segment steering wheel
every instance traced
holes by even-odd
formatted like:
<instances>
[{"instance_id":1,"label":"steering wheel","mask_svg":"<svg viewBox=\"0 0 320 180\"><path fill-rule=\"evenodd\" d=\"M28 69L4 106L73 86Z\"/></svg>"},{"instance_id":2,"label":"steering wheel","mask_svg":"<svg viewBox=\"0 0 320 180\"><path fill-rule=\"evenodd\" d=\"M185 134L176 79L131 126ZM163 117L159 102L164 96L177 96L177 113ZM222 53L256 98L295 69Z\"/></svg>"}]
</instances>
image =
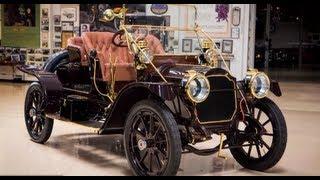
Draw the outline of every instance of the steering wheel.
<instances>
[{"instance_id":1,"label":"steering wheel","mask_svg":"<svg viewBox=\"0 0 320 180\"><path fill-rule=\"evenodd\" d=\"M118 31L114 34L112 38L112 42L115 46L120 47L126 47L128 46L126 40L124 40L125 36L124 38L125 33L124 30L119 30L121 31Z\"/></svg>"}]
</instances>

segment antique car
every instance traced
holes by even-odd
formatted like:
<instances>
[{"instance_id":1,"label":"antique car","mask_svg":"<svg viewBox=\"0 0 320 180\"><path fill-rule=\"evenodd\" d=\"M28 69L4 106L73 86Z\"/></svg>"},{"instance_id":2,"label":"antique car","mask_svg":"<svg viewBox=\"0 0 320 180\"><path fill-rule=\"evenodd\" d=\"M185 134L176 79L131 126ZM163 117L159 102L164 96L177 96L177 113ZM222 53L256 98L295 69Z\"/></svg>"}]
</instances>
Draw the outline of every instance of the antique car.
<instances>
[{"instance_id":1,"label":"antique car","mask_svg":"<svg viewBox=\"0 0 320 180\"><path fill-rule=\"evenodd\" d=\"M114 10L108 8L104 13L102 21L109 22L116 19L120 21L119 31L115 33L107 32L87 32L78 37L69 38L68 47L61 51L51 55L42 69L24 65L19 67L21 71L34 75L39 80L31 84L26 94L25 105L25 121L27 129L32 141L39 143L45 143L51 135L54 120L70 121L91 127L98 127L97 133L101 135L110 134L123 134L125 155L132 170L135 175L175 175L178 170L182 153L193 153L204 156L218 153L219 157L225 158L222 149L229 149L235 160L245 168L261 171L271 168L279 161L285 151L287 139L287 131L284 117L278 106L267 96L270 91L277 96L281 96L281 92L278 82L270 80L266 74L250 68L245 78L238 80L232 75L225 61L228 55L220 53L213 38L200 27L196 25L190 29L175 27L132 24L124 24L126 8L122 7ZM183 53L167 53L157 37L148 32L156 30L165 31L186 31L196 33L201 47L199 52ZM206 149L201 149L194 146L199 143L211 140L214 134L221 138L217 146ZM221 61L225 66L217 67Z\"/></svg>"}]
</instances>

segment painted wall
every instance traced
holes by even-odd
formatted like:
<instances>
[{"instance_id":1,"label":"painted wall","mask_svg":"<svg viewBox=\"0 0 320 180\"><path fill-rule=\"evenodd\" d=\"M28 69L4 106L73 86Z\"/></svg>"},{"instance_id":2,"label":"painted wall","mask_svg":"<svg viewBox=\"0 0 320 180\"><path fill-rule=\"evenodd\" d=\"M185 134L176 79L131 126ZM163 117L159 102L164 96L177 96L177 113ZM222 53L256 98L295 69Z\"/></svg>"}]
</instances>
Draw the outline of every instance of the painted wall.
<instances>
[{"instance_id":1,"label":"painted wall","mask_svg":"<svg viewBox=\"0 0 320 180\"><path fill-rule=\"evenodd\" d=\"M238 26L240 30L240 34L239 39L231 39L231 31L228 36L220 37L215 37L216 41L229 40L233 40L233 51L234 59L231 60L230 65L231 73L238 79L244 78L247 71L248 56L249 38L249 24L250 4L231 4L230 11L234 7L238 7L241 9L240 20L240 25ZM173 6L169 5L168 11L164 15L171 15L170 22L170 26L176 26L180 27L186 24L190 23L190 13L192 10L191 8L187 8L183 6ZM181 32L175 32L174 37L179 39L179 49L177 51L181 52L182 44L182 39L186 37L185 33ZM146 4L146 15L154 15L151 10L151 4ZM198 44L196 39L197 38L193 39L193 44ZM187 14L189 10L189 18ZM208 11L211 11L209 8Z\"/></svg>"}]
</instances>

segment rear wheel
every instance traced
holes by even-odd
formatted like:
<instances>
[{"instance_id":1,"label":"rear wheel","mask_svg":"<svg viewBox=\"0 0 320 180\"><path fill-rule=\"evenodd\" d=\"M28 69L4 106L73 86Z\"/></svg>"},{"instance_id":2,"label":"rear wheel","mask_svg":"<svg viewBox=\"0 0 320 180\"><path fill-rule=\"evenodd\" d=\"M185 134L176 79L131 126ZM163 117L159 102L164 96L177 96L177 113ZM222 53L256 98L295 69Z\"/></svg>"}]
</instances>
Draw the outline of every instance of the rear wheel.
<instances>
[{"instance_id":1,"label":"rear wheel","mask_svg":"<svg viewBox=\"0 0 320 180\"><path fill-rule=\"evenodd\" d=\"M135 175L149 176L160 175L175 175L177 172L180 164L181 154L181 141L179 131L175 120L171 112L166 109L163 105L160 105L150 100L143 100L134 105L128 115L125 127L124 138L126 155L129 163Z\"/></svg>"},{"instance_id":2,"label":"rear wheel","mask_svg":"<svg viewBox=\"0 0 320 180\"><path fill-rule=\"evenodd\" d=\"M253 119L248 119L248 121L241 122L237 123L235 132L230 136L230 145L240 145L243 147L231 149L230 150L233 156L239 164L246 168L254 170L263 171L272 167L279 161L284 153L286 147L287 139L287 130L285 120L282 113L278 107L274 102L267 98L262 98L264 99L257 100L253 106Z\"/></svg>"},{"instance_id":3,"label":"rear wheel","mask_svg":"<svg viewBox=\"0 0 320 180\"><path fill-rule=\"evenodd\" d=\"M27 92L25 102L25 122L27 130L30 136L32 141L39 143L43 143L47 141L51 134L53 127L53 119L47 118L44 111L45 105L45 98L43 90L40 84L38 83L32 83Z\"/></svg>"}]
</instances>

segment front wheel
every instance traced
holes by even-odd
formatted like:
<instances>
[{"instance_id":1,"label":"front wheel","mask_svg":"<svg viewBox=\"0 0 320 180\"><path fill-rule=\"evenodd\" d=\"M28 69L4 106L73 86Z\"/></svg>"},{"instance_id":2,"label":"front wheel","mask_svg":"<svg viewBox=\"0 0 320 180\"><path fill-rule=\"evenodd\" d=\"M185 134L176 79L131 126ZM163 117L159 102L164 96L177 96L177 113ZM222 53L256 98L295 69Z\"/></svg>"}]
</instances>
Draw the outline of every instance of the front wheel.
<instances>
[{"instance_id":1,"label":"front wheel","mask_svg":"<svg viewBox=\"0 0 320 180\"><path fill-rule=\"evenodd\" d=\"M45 95L42 88L40 84L36 82L37 83L32 83L27 92L25 102L25 122L27 130L30 136L32 141L39 143L43 143L47 141L51 134L53 127L53 119L47 118L44 111L45 105Z\"/></svg>"},{"instance_id":2,"label":"front wheel","mask_svg":"<svg viewBox=\"0 0 320 180\"><path fill-rule=\"evenodd\" d=\"M271 100L267 98L254 101L252 113L253 113L253 118L250 118L243 122L237 123L235 130L230 136L230 146L237 145L242 147L229 149L233 156L239 164L246 168L259 171L263 171L268 169L274 166L281 158L284 153L286 147L287 139L287 130L285 121L284 117L282 113L276 104Z\"/></svg>"},{"instance_id":3,"label":"front wheel","mask_svg":"<svg viewBox=\"0 0 320 180\"><path fill-rule=\"evenodd\" d=\"M125 149L127 159L135 175L148 176L160 175L164 176L169 175L175 175L177 172L180 164L181 154L181 141L179 131L175 120L171 112L167 110L165 106L150 100L143 100L133 106L128 115L126 122L124 135Z\"/></svg>"}]
</instances>

